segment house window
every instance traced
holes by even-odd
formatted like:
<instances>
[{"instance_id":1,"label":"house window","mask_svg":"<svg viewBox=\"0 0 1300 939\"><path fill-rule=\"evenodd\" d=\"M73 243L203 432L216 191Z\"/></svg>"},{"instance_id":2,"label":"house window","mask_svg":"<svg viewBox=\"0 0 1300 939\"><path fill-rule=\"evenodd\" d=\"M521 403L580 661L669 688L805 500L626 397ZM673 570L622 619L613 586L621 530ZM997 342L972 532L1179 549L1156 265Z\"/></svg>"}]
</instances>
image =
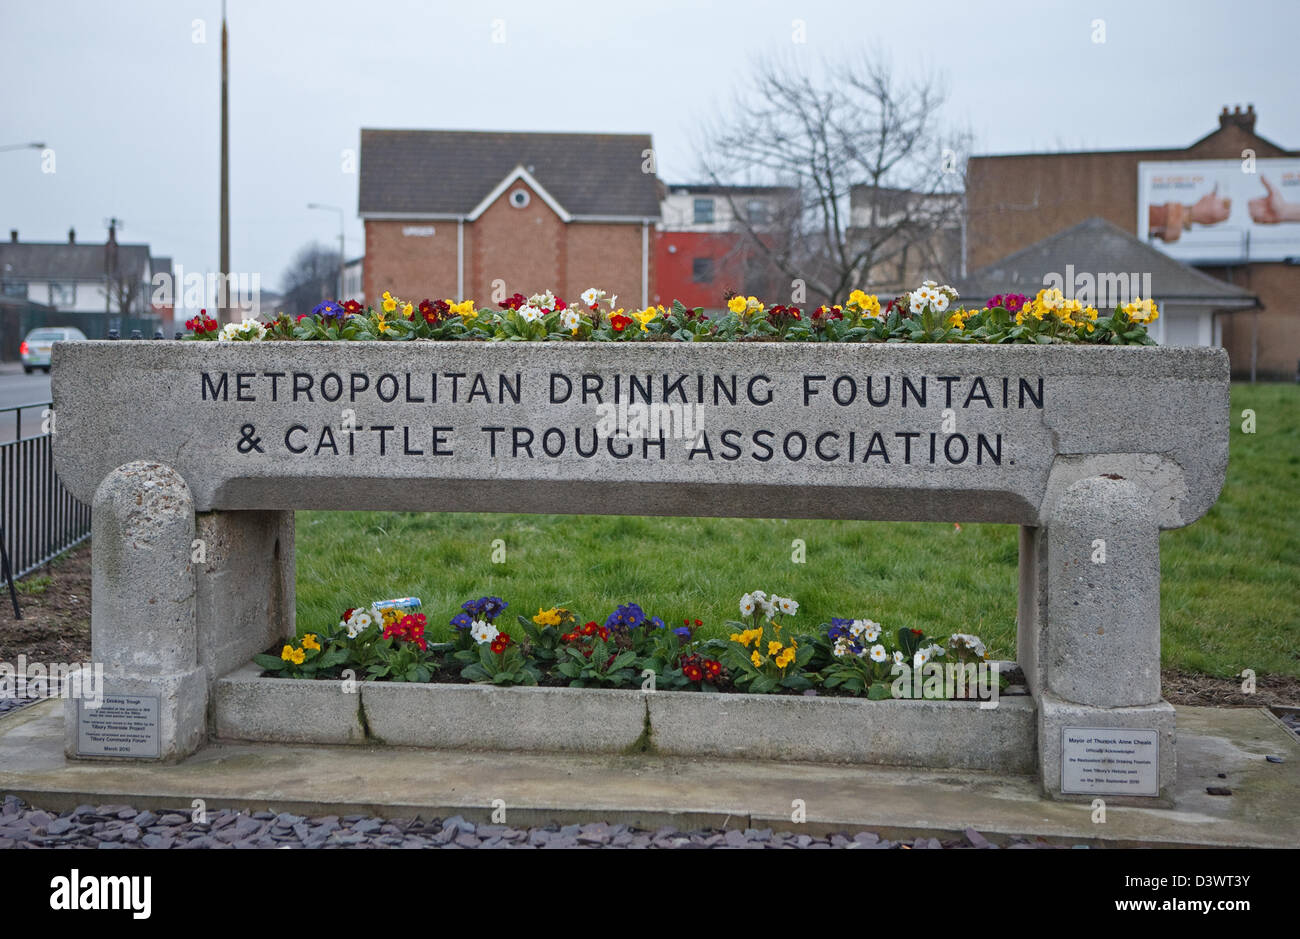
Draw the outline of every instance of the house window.
<instances>
[{"instance_id":1,"label":"house window","mask_svg":"<svg viewBox=\"0 0 1300 939\"><path fill-rule=\"evenodd\" d=\"M713 282L714 276L714 259L710 257L693 258L693 281L696 283L708 284Z\"/></svg>"},{"instance_id":2,"label":"house window","mask_svg":"<svg viewBox=\"0 0 1300 939\"><path fill-rule=\"evenodd\" d=\"M511 205L516 208L522 208L527 207L530 201L530 193L525 189L520 188L513 191L510 195L509 200Z\"/></svg>"},{"instance_id":3,"label":"house window","mask_svg":"<svg viewBox=\"0 0 1300 939\"><path fill-rule=\"evenodd\" d=\"M26 298L28 294L28 285L24 282L18 282L8 281L4 282L2 290L3 296L9 297Z\"/></svg>"},{"instance_id":4,"label":"house window","mask_svg":"<svg viewBox=\"0 0 1300 939\"><path fill-rule=\"evenodd\" d=\"M714 200L711 198L694 199L694 224L712 224L714 221Z\"/></svg>"},{"instance_id":5,"label":"house window","mask_svg":"<svg viewBox=\"0 0 1300 939\"><path fill-rule=\"evenodd\" d=\"M753 199L746 202L745 209L748 221L752 224L766 224L769 220L768 204L763 200L759 199Z\"/></svg>"},{"instance_id":6,"label":"house window","mask_svg":"<svg viewBox=\"0 0 1300 939\"><path fill-rule=\"evenodd\" d=\"M75 284L69 284L49 283L49 304L54 307L70 307L75 306L75 299L76 293Z\"/></svg>"}]
</instances>

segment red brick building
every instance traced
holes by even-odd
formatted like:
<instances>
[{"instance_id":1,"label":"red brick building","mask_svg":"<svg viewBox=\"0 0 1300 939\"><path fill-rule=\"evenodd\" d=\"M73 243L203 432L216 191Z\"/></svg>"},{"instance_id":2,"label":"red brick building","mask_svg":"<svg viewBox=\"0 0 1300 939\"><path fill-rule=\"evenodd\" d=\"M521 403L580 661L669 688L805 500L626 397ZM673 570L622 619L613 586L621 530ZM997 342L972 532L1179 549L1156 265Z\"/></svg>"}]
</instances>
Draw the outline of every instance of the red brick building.
<instances>
[{"instance_id":1,"label":"red brick building","mask_svg":"<svg viewBox=\"0 0 1300 939\"><path fill-rule=\"evenodd\" d=\"M374 299L387 289L403 299L472 298L485 306L516 292L528 295L550 289L571 302L591 286L618 296L621 307L649 304L654 284L653 228L659 216L658 183L650 169L650 135L518 133L362 129L361 138L359 213L365 224L364 296Z\"/></svg>"},{"instance_id":2,"label":"red brick building","mask_svg":"<svg viewBox=\"0 0 1300 939\"><path fill-rule=\"evenodd\" d=\"M655 276L653 302L667 304L679 299L686 307L719 310L725 306L724 295L729 291L759 296L766 302L778 302L790 293L789 281L771 261L756 238L775 239L784 212L789 212L790 190L780 187L691 184L666 186L661 198L661 219L655 235Z\"/></svg>"},{"instance_id":3,"label":"red brick building","mask_svg":"<svg viewBox=\"0 0 1300 939\"><path fill-rule=\"evenodd\" d=\"M1100 217L1132 235L1138 235L1139 165L1144 162L1223 160L1242 161L1248 153L1259 159L1296 157L1300 152L1279 146L1255 133L1256 114L1251 106L1246 111L1222 109L1216 130L1184 148L976 156L969 159L967 175L968 234L968 268L981 269L1090 218ZM1195 265L1202 271L1236 286L1260 300L1261 308L1217 314L1215 328L1230 356L1234 375L1285 378L1294 377L1300 355L1300 267L1293 258L1285 261Z\"/></svg>"}]
</instances>

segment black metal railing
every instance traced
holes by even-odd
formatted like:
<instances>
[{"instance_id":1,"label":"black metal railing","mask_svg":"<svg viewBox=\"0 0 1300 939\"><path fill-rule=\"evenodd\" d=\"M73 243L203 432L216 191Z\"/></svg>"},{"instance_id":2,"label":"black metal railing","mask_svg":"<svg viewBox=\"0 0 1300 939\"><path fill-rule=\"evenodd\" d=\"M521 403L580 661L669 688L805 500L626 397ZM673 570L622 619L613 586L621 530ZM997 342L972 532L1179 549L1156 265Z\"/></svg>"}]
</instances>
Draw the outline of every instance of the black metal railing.
<instances>
[{"instance_id":1,"label":"black metal railing","mask_svg":"<svg viewBox=\"0 0 1300 939\"><path fill-rule=\"evenodd\" d=\"M72 496L61 484L54 470L51 437L47 423L52 402L43 402L0 408L0 514L4 544L14 579L22 577L89 537L91 525L91 509Z\"/></svg>"}]
</instances>

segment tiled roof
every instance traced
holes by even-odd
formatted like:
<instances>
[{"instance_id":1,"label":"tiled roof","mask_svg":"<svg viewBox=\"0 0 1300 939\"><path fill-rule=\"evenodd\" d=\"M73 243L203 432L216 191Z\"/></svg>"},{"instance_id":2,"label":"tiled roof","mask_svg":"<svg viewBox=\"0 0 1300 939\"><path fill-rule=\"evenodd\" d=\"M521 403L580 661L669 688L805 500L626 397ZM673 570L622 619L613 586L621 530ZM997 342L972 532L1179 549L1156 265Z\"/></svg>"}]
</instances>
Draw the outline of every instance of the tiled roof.
<instances>
[{"instance_id":1,"label":"tiled roof","mask_svg":"<svg viewBox=\"0 0 1300 939\"><path fill-rule=\"evenodd\" d=\"M1247 290L1210 276L1171 257L1104 219L1093 217L1061 231L974 272L953 285L966 300L985 299L1000 293L1017 292L1032 295L1044 286L1044 277L1050 272L1064 278L1067 265L1072 265L1075 272L1094 275L1128 273L1150 274L1152 296L1159 301L1179 300L1221 304L1225 307L1241 308L1254 306L1256 298Z\"/></svg>"},{"instance_id":2,"label":"tiled roof","mask_svg":"<svg viewBox=\"0 0 1300 939\"><path fill-rule=\"evenodd\" d=\"M433 215L468 215L516 166L522 166L573 216L659 217L656 176L641 170L652 144L649 134L510 133L454 131L362 129L359 210L362 215L378 213L427 213Z\"/></svg>"},{"instance_id":3,"label":"tiled roof","mask_svg":"<svg viewBox=\"0 0 1300 939\"><path fill-rule=\"evenodd\" d=\"M0 242L0 275L7 279L38 280L103 280L106 271L105 244L45 243L15 243L11 242ZM117 270L122 274L136 273L142 281L149 266L150 253L148 245L118 244L117 249Z\"/></svg>"}]
</instances>

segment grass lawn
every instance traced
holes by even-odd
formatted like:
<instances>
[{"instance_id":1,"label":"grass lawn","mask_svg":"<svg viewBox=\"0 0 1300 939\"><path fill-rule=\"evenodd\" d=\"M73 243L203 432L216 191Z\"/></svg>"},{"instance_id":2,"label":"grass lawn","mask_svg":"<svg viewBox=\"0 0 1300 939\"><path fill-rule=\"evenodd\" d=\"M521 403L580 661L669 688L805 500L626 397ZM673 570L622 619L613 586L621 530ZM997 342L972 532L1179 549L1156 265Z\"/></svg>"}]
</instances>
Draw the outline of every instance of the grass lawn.
<instances>
[{"instance_id":1,"label":"grass lawn","mask_svg":"<svg viewBox=\"0 0 1300 939\"><path fill-rule=\"evenodd\" d=\"M419 596L428 615L431 637L445 638L448 621L464 600L487 594L509 601L508 620L563 602L588 619L602 620L618 603L634 601L668 621L700 618L706 635L724 635L723 620L738 617L738 597L756 588L796 598L802 606L795 622L810 629L834 616L869 617L890 627L907 626L941 634L972 631L986 640L994 657L1014 658L1017 581L1017 529L1007 525L833 521L572 516L298 512L297 517L297 614L300 633L336 622L343 608L390 597ZM1300 386L1237 384L1232 389L1233 428L1228 476L1221 498L1209 514L1191 527L1162 534L1162 664L1224 677L1252 668L1259 674L1300 675L1300 426ZM1244 408L1256 411L1256 434L1240 432ZM792 562L795 538L806 544L806 563ZM504 541L505 561L493 564L493 541Z\"/></svg>"}]
</instances>

